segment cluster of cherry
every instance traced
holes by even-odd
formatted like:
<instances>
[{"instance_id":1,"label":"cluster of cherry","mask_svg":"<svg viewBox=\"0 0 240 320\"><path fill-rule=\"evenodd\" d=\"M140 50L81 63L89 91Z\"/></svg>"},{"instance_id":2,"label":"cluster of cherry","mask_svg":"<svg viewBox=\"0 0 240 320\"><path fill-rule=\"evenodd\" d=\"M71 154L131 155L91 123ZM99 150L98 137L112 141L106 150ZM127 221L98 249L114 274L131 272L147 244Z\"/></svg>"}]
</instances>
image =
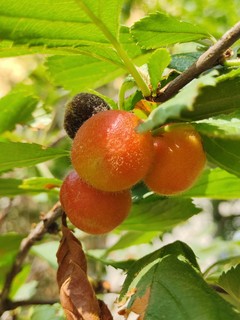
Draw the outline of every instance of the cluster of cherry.
<instances>
[{"instance_id":1,"label":"cluster of cherry","mask_svg":"<svg viewBox=\"0 0 240 320\"><path fill-rule=\"evenodd\" d=\"M71 222L78 228L88 233L95 234L107 233L117 227L129 214L131 207L131 188L140 181L144 181L150 190L162 195L172 195L180 193L189 188L196 180L204 167L206 159L200 137L191 125L183 124L171 124L163 126L157 135L153 136L151 132L140 133L136 130L141 121L134 113L121 110L111 110L101 98L87 93L83 93L76 96L66 109L65 118L65 129L73 140L71 152L71 160L74 171L70 172L63 182L60 192L60 200L63 208Z\"/></svg>"}]
</instances>

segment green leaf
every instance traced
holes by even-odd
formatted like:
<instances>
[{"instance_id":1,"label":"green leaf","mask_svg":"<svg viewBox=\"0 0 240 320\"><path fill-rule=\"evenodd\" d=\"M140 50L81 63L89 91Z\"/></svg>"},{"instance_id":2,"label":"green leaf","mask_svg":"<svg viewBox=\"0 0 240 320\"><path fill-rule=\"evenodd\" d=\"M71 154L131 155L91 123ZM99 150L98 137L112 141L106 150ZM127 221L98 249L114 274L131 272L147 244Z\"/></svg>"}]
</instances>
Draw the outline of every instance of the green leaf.
<instances>
[{"instance_id":1,"label":"green leaf","mask_svg":"<svg viewBox=\"0 0 240 320\"><path fill-rule=\"evenodd\" d=\"M19 273L14 278L11 286L10 295L11 300L14 300L16 295L16 297L20 296L18 294L19 291L21 294L21 287L24 285L28 278L31 270L31 268L30 264L26 264L28 265L24 265ZM22 298L23 297L19 298L22 299Z\"/></svg>"},{"instance_id":2,"label":"green leaf","mask_svg":"<svg viewBox=\"0 0 240 320\"><path fill-rule=\"evenodd\" d=\"M32 113L36 107L38 102L37 98L33 97L29 89L26 86L24 91L23 89L20 90L14 90L2 98L0 100L0 134L7 130L10 131L14 129L16 124L24 124L28 122L28 121L32 119Z\"/></svg>"},{"instance_id":3,"label":"green leaf","mask_svg":"<svg viewBox=\"0 0 240 320\"><path fill-rule=\"evenodd\" d=\"M144 131L151 130L167 122L170 122L175 120L186 121L206 119L220 115L233 113L237 111L239 112L240 86L240 80L239 73L233 73L215 78L213 77L217 74L214 72L194 80L186 86L173 98L163 103L151 113L149 117L139 128L140 131Z\"/></svg>"},{"instance_id":4,"label":"green leaf","mask_svg":"<svg viewBox=\"0 0 240 320\"><path fill-rule=\"evenodd\" d=\"M218 281L218 283L231 297L234 301L236 305L239 309L240 307L240 264L236 265L238 266L233 267L229 270L227 272L223 272Z\"/></svg>"},{"instance_id":5,"label":"green leaf","mask_svg":"<svg viewBox=\"0 0 240 320\"><path fill-rule=\"evenodd\" d=\"M106 251L106 254L116 250L121 250L128 247L141 244L150 243L151 240L159 234L160 233L155 231L153 232L140 232L130 231L121 236L121 238Z\"/></svg>"},{"instance_id":6,"label":"green leaf","mask_svg":"<svg viewBox=\"0 0 240 320\"><path fill-rule=\"evenodd\" d=\"M59 188L61 186L62 182L62 180L54 178L36 177L32 177L34 178L24 179L22 182L19 187L19 188L23 189L27 191L37 191L35 192L49 191L55 188Z\"/></svg>"},{"instance_id":7,"label":"green leaf","mask_svg":"<svg viewBox=\"0 0 240 320\"><path fill-rule=\"evenodd\" d=\"M42 319L51 320L64 320L65 318L64 316L60 316L58 315L59 313L56 307L55 306L45 305L39 306L41 305L34 307L33 310L31 317L31 320L44 320Z\"/></svg>"},{"instance_id":8,"label":"green leaf","mask_svg":"<svg viewBox=\"0 0 240 320\"><path fill-rule=\"evenodd\" d=\"M151 84L153 88L154 92L158 87L160 80L161 82L163 72L165 69L169 64L171 60L171 57L167 49L157 49L151 56L148 62L148 69L150 77Z\"/></svg>"},{"instance_id":9,"label":"green leaf","mask_svg":"<svg viewBox=\"0 0 240 320\"><path fill-rule=\"evenodd\" d=\"M216 77L215 79L216 72L214 71L209 74L203 76L198 79L196 79L191 82L186 86L173 98L161 104L160 106L153 110L147 120L139 126L139 132L151 130L159 126L165 122L170 119L181 119L181 115L186 109L190 113L194 113L194 104L199 93L201 89L205 86L214 86L216 82Z\"/></svg>"},{"instance_id":10,"label":"green leaf","mask_svg":"<svg viewBox=\"0 0 240 320\"><path fill-rule=\"evenodd\" d=\"M193 106L193 110L184 109L181 115L182 119L197 120L204 119L215 116L228 113L232 113L239 109L240 89L240 78L239 73L230 73L226 75L216 78L216 86L207 86L202 89Z\"/></svg>"},{"instance_id":11,"label":"green leaf","mask_svg":"<svg viewBox=\"0 0 240 320\"><path fill-rule=\"evenodd\" d=\"M88 260L92 261L95 263L100 263L106 266L111 266L116 269L126 270L129 269L135 260L129 259L121 261L111 260L100 257L94 253L95 250L91 250L89 253L89 250L86 254Z\"/></svg>"},{"instance_id":12,"label":"green leaf","mask_svg":"<svg viewBox=\"0 0 240 320\"><path fill-rule=\"evenodd\" d=\"M81 51L81 54L68 56L56 56L48 58L46 65L53 79L56 83L61 85L75 94L83 90L97 88L108 83L123 74L127 72L125 67L115 50L113 51L109 46L105 48L101 45L96 47L84 47L85 52ZM145 63L148 58L148 54L143 54L133 41L129 34L129 29L126 27L121 27L120 40L122 45L126 50L129 55L137 65Z\"/></svg>"},{"instance_id":13,"label":"green leaf","mask_svg":"<svg viewBox=\"0 0 240 320\"><path fill-rule=\"evenodd\" d=\"M132 311L141 315L141 319L145 320L149 319L154 320L173 320L200 319L204 314L204 320L235 320L240 319L239 314L235 313L231 305L224 301L203 279L198 269L197 263L194 254L186 244L178 241L166 246L135 262L130 269L122 289L120 297L120 302L124 304L127 299L126 313Z\"/></svg>"},{"instance_id":14,"label":"green leaf","mask_svg":"<svg viewBox=\"0 0 240 320\"><path fill-rule=\"evenodd\" d=\"M10 170L16 167L23 167L32 166L38 163L44 162L48 160L55 159L61 157L68 156L69 152L65 150L54 148L46 147L41 145L35 144L8 142L0 142L0 147L1 151L0 158L0 171L5 171Z\"/></svg>"},{"instance_id":15,"label":"green leaf","mask_svg":"<svg viewBox=\"0 0 240 320\"><path fill-rule=\"evenodd\" d=\"M125 73L125 70L116 66L116 65L90 57L81 55L77 55L73 56L54 56L47 59L46 65L53 79L56 84L61 85L66 89L71 90L73 94L75 94L90 88L97 88L104 85L113 80L117 77Z\"/></svg>"},{"instance_id":16,"label":"green leaf","mask_svg":"<svg viewBox=\"0 0 240 320\"><path fill-rule=\"evenodd\" d=\"M202 134L202 139L205 150L207 154L208 160L214 164L227 171L240 177L240 154L239 141L237 140L226 139L216 138L212 138Z\"/></svg>"},{"instance_id":17,"label":"green leaf","mask_svg":"<svg viewBox=\"0 0 240 320\"><path fill-rule=\"evenodd\" d=\"M170 255L177 256L175 257L181 256L186 257L190 264L197 270L200 270L195 256L193 252L190 247L186 244L180 241L176 241L161 248L143 257L135 262L129 270L123 286L120 295L120 301L126 298L127 292L137 284L143 274L148 271L151 266L157 263L166 256Z\"/></svg>"},{"instance_id":18,"label":"green leaf","mask_svg":"<svg viewBox=\"0 0 240 320\"><path fill-rule=\"evenodd\" d=\"M145 17L138 21L133 25L132 29L132 33L135 39L140 45L142 47L146 49L153 49L174 44L177 43L193 41L201 39L210 38L210 36L204 29L200 27L186 22L180 21L173 17L158 12Z\"/></svg>"},{"instance_id":19,"label":"green leaf","mask_svg":"<svg viewBox=\"0 0 240 320\"><path fill-rule=\"evenodd\" d=\"M175 69L176 70L180 72L184 72L186 70L194 63L195 63L202 53L203 52L188 52L186 53L181 53L172 55L170 65L169 63L169 68Z\"/></svg>"},{"instance_id":20,"label":"green leaf","mask_svg":"<svg viewBox=\"0 0 240 320\"><path fill-rule=\"evenodd\" d=\"M209 137L213 137L227 139L240 140L240 111L238 110L237 112L226 115L222 115L220 116L202 120L201 121L197 121L194 125L199 132Z\"/></svg>"},{"instance_id":21,"label":"green leaf","mask_svg":"<svg viewBox=\"0 0 240 320\"><path fill-rule=\"evenodd\" d=\"M5 178L4 179L0 179L0 196L7 196L9 197L26 193L26 191L19 188L20 184L21 186L22 181L21 179L7 178L9 179Z\"/></svg>"},{"instance_id":22,"label":"green leaf","mask_svg":"<svg viewBox=\"0 0 240 320\"><path fill-rule=\"evenodd\" d=\"M24 284L19 288L14 297L14 298L16 301L23 300L28 300L30 299L36 294L38 282L37 280L32 280Z\"/></svg>"},{"instance_id":23,"label":"green leaf","mask_svg":"<svg viewBox=\"0 0 240 320\"><path fill-rule=\"evenodd\" d=\"M23 180L19 179L9 178L4 178L0 179L0 196L6 196L10 197L23 194L35 194L43 192L49 192L53 191L54 188L57 188L61 186L62 181L54 178L49 178L37 177L35 178L31 178Z\"/></svg>"},{"instance_id":24,"label":"green leaf","mask_svg":"<svg viewBox=\"0 0 240 320\"><path fill-rule=\"evenodd\" d=\"M98 20L105 24L109 31L116 36L118 33L118 27L119 15L121 7L121 1L113 0L104 1L100 0L77 1L67 0L63 2L53 2L49 0L45 1L44 5L40 2L32 2L29 0L18 1L12 0L7 1L0 0L0 33L1 39L10 40L18 44L45 45L52 47L76 46L82 44L97 43L105 43L109 42L92 20L80 6L85 5L91 13L97 16Z\"/></svg>"},{"instance_id":25,"label":"green leaf","mask_svg":"<svg viewBox=\"0 0 240 320\"><path fill-rule=\"evenodd\" d=\"M0 286L3 286L2 285L5 280L6 273L9 271L12 264L15 256L18 251L21 242L23 238L23 236L17 234L9 233L4 235L0 235Z\"/></svg>"},{"instance_id":26,"label":"green leaf","mask_svg":"<svg viewBox=\"0 0 240 320\"><path fill-rule=\"evenodd\" d=\"M235 199L240 198L240 179L234 175L230 173L219 168L214 168L216 169L211 169L205 170L193 187L181 194L182 197L198 198L221 199L219 200L228 199Z\"/></svg>"},{"instance_id":27,"label":"green leaf","mask_svg":"<svg viewBox=\"0 0 240 320\"><path fill-rule=\"evenodd\" d=\"M192 216L200 212L200 210L195 207L190 199L173 198L165 199L154 195L133 203L132 208L128 217L116 230L130 230L148 232L155 232L162 233L165 231L169 230L176 225L186 220Z\"/></svg>"},{"instance_id":28,"label":"green leaf","mask_svg":"<svg viewBox=\"0 0 240 320\"><path fill-rule=\"evenodd\" d=\"M57 259L56 257L56 253L58 249L59 245L59 242L57 241L50 241L52 242L48 242L37 245L35 245L31 248L31 252L49 263L49 264L52 268L57 269L58 267Z\"/></svg>"}]
</instances>

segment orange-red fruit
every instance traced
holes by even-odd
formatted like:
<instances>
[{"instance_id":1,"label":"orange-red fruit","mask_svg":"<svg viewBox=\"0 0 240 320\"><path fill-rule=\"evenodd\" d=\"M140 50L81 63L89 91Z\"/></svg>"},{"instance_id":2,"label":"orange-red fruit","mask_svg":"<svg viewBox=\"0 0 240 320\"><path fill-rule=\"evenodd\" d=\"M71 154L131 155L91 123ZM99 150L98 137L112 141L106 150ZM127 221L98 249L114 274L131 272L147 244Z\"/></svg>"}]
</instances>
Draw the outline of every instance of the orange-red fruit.
<instances>
[{"instance_id":1,"label":"orange-red fruit","mask_svg":"<svg viewBox=\"0 0 240 320\"><path fill-rule=\"evenodd\" d=\"M60 190L60 201L64 211L72 224L81 230L91 234L103 234L111 231L124 221L123 220L127 217L131 207L131 194L129 190L115 193L107 192L103 192L96 189L83 182L76 172L72 171L64 180Z\"/></svg>"},{"instance_id":2,"label":"orange-red fruit","mask_svg":"<svg viewBox=\"0 0 240 320\"><path fill-rule=\"evenodd\" d=\"M165 126L165 132L159 136L154 137L154 157L152 165L144 181L149 188L155 192L164 195L171 195L180 193L192 186L201 173L205 165L206 158L199 134L194 129L191 125L176 125L172 124L172 125Z\"/></svg>"},{"instance_id":3,"label":"orange-red fruit","mask_svg":"<svg viewBox=\"0 0 240 320\"><path fill-rule=\"evenodd\" d=\"M87 120L79 129L73 141L71 156L73 166L82 179L94 187L101 190L110 192L124 190L130 188L145 176L151 163L153 154L153 141L150 132L141 134L136 132L136 128L140 122L140 118L129 112L117 110L111 110L98 113L93 117Z\"/></svg>"}]
</instances>

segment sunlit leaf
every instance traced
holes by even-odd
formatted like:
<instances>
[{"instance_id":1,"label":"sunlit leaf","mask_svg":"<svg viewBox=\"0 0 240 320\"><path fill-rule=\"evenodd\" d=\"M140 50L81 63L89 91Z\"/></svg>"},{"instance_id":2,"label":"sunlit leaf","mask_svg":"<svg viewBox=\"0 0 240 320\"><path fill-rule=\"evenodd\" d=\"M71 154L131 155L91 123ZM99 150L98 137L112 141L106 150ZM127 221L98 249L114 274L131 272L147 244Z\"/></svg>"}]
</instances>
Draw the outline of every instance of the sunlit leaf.
<instances>
[{"instance_id":1,"label":"sunlit leaf","mask_svg":"<svg viewBox=\"0 0 240 320\"><path fill-rule=\"evenodd\" d=\"M173 98L161 104L158 108L154 109L148 118L144 123L139 126L139 132L150 130L159 126L165 122L170 119L183 119L182 115L185 110L191 114L194 114L194 104L202 88L206 86L214 86L216 83L216 72L213 72L207 75L203 76L198 79L196 79L191 82L185 87Z\"/></svg>"},{"instance_id":2,"label":"sunlit leaf","mask_svg":"<svg viewBox=\"0 0 240 320\"><path fill-rule=\"evenodd\" d=\"M197 130L201 133L209 137L213 137L227 139L240 140L240 114L239 110L234 113L229 114L202 120L198 121L194 124Z\"/></svg>"},{"instance_id":3,"label":"sunlit leaf","mask_svg":"<svg viewBox=\"0 0 240 320\"><path fill-rule=\"evenodd\" d=\"M233 267L229 270L227 272L223 272L218 281L218 284L228 293L235 304L238 308L239 310L240 306L240 264L236 265L238 266Z\"/></svg>"},{"instance_id":4,"label":"sunlit leaf","mask_svg":"<svg viewBox=\"0 0 240 320\"><path fill-rule=\"evenodd\" d=\"M132 29L132 33L137 42L144 48L148 49L152 49L161 47L177 43L186 42L207 38L209 38L209 34L202 28L187 22L180 21L177 19L159 12L158 12L145 17L138 21L133 25Z\"/></svg>"},{"instance_id":5,"label":"sunlit leaf","mask_svg":"<svg viewBox=\"0 0 240 320\"><path fill-rule=\"evenodd\" d=\"M0 147L1 151L0 158L0 171L10 170L16 167L23 167L32 166L38 163L44 162L48 160L55 159L60 157L69 156L69 151L49 147L49 148L36 144L22 143L8 142L0 142Z\"/></svg>"},{"instance_id":6,"label":"sunlit leaf","mask_svg":"<svg viewBox=\"0 0 240 320\"><path fill-rule=\"evenodd\" d=\"M67 46L72 47L84 43L108 42L103 34L98 28L89 16L82 6L85 6L90 13L96 16L98 20L105 24L107 29L115 35L118 35L118 28L119 14L121 7L121 1L106 0L103 5L102 0L94 1L80 1L66 0L65 2L45 0L44 5L40 2L32 2L29 0L18 1L10 0L6 2L2 0L0 2L0 15L1 19L0 30L0 35L2 39L11 40L18 44L45 45L52 47L62 47Z\"/></svg>"},{"instance_id":7,"label":"sunlit leaf","mask_svg":"<svg viewBox=\"0 0 240 320\"><path fill-rule=\"evenodd\" d=\"M130 231L121 236L119 240L114 244L110 247L108 248L107 253L112 252L110 251L120 250L136 245L148 243L150 243L151 240L159 234L160 233L155 231L153 232L140 232Z\"/></svg>"},{"instance_id":8,"label":"sunlit leaf","mask_svg":"<svg viewBox=\"0 0 240 320\"><path fill-rule=\"evenodd\" d=\"M75 94L90 88L97 88L111 81L125 72L126 71L113 64L108 63L95 58L82 55L77 55L73 56L54 56L49 58L46 64L49 71L55 83L61 85L65 88L72 91L73 94Z\"/></svg>"},{"instance_id":9,"label":"sunlit leaf","mask_svg":"<svg viewBox=\"0 0 240 320\"><path fill-rule=\"evenodd\" d=\"M229 271L223 273L220 277L218 282L227 292L235 297L240 303L240 265L239 263L236 267L232 267Z\"/></svg>"},{"instance_id":10,"label":"sunlit leaf","mask_svg":"<svg viewBox=\"0 0 240 320\"><path fill-rule=\"evenodd\" d=\"M36 245L35 245L31 248L31 252L49 263L49 265L55 269L57 269L58 263L57 265L56 253L59 246L59 242L57 241L53 241L44 243Z\"/></svg>"},{"instance_id":11,"label":"sunlit leaf","mask_svg":"<svg viewBox=\"0 0 240 320\"><path fill-rule=\"evenodd\" d=\"M117 229L122 230L130 230L146 232L153 232L153 231L161 233L170 229L181 222L182 222L194 215L199 213L199 209L195 207L190 199L173 198L165 199L160 198L162 197L149 196L151 197L133 203L132 208L128 217Z\"/></svg>"},{"instance_id":12,"label":"sunlit leaf","mask_svg":"<svg viewBox=\"0 0 240 320\"><path fill-rule=\"evenodd\" d=\"M0 134L7 130L10 131L14 129L16 124L24 124L32 119L32 113L36 107L39 100L30 93L32 92L28 92L26 87L26 91L22 90L14 90L2 98L0 100Z\"/></svg>"},{"instance_id":13,"label":"sunlit leaf","mask_svg":"<svg viewBox=\"0 0 240 320\"><path fill-rule=\"evenodd\" d=\"M211 169L205 170L193 187L186 191L180 196L184 197L203 198L218 199L235 199L240 198L240 180L237 176L230 173L219 168L214 168L216 169Z\"/></svg>"},{"instance_id":14,"label":"sunlit leaf","mask_svg":"<svg viewBox=\"0 0 240 320\"><path fill-rule=\"evenodd\" d=\"M162 248L150 254L135 262L131 267L124 283L120 297L120 303L127 305L120 313L127 316L131 311L139 314L139 319L145 320L149 319L166 320L179 319L177 320L195 319L204 314L204 319L209 320L226 320L239 319L239 316L228 303L223 300L203 279L199 270L194 254L188 246L181 242L177 241Z\"/></svg>"},{"instance_id":15,"label":"sunlit leaf","mask_svg":"<svg viewBox=\"0 0 240 320\"><path fill-rule=\"evenodd\" d=\"M58 320L62 320L66 319L62 316L59 316L59 314L58 310L54 306L48 305L38 305L33 308L33 311L31 316L31 320L40 320L45 319Z\"/></svg>"},{"instance_id":16,"label":"sunlit leaf","mask_svg":"<svg viewBox=\"0 0 240 320\"><path fill-rule=\"evenodd\" d=\"M171 58L170 54L169 53L166 49L158 49L152 54L148 62L148 69L150 77L152 88L153 86L153 90L156 90L160 81L162 78L162 76L163 72L170 62Z\"/></svg>"}]
</instances>

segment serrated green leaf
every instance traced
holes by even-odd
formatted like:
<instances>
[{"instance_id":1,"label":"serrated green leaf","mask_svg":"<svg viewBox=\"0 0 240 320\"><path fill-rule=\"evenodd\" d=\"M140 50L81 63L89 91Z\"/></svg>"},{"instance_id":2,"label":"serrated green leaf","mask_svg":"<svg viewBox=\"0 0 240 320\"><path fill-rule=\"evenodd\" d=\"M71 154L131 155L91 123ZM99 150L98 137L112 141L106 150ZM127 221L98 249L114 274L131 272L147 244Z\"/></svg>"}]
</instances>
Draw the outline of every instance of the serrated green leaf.
<instances>
[{"instance_id":1,"label":"serrated green leaf","mask_svg":"<svg viewBox=\"0 0 240 320\"><path fill-rule=\"evenodd\" d=\"M239 263L240 265L240 256L231 256L226 258L218 260L211 264L203 273L204 277L208 279L209 277L211 278L213 274L217 274L219 278L219 273L227 272L229 269L229 268L237 266ZM239 243L235 241L234 243L238 249L239 244ZM224 239L222 243L220 241L220 245L221 247L223 243L224 245Z\"/></svg>"},{"instance_id":2,"label":"serrated green leaf","mask_svg":"<svg viewBox=\"0 0 240 320\"><path fill-rule=\"evenodd\" d=\"M153 89L155 91L158 87L159 82L161 81L163 72L165 69L169 64L171 60L171 57L167 49L157 49L151 56L148 62L148 69L150 77L150 81Z\"/></svg>"},{"instance_id":3,"label":"serrated green leaf","mask_svg":"<svg viewBox=\"0 0 240 320\"><path fill-rule=\"evenodd\" d=\"M202 28L187 22L180 21L177 19L159 12L158 12L145 17L138 21L133 25L132 29L132 33L137 42L145 49L153 49L162 47L177 43L193 41L201 39L210 38L209 34Z\"/></svg>"},{"instance_id":4,"label":"serrated green leaf","mask_svg":"<svg viewBox=\"0 0 240 320\"><path fill-rule=\"evenodd\" d=\"M209 74L203 76L198 79L196 79L191 82L186 86L173 98L161 104L160 106L153 110L147 120L139 126L139 132L151 130L159 126L165 122L170 119L180 119L182 118L181 114L186 110L190 113L194 113L194 104L201 90L205 86L214 86L216 83L216 79L215 77L217 73L214 71Z\"/></svg>"},{"instance_id":5,"label":"serrated green leaf","mask_svg":"<svg viewBox=\"0 0 240 320\"><path fill-rule=\"evenodd\" d=\"M209 137L213 137L225 139L240 140L240 111L235 112L229 115L223 115L216 117L211 118L202 120L195 123L194 125L199 132Z\"/></svg>"},{"instance_id":6,"label":"serrated green leaf","mask_svg":"<svg viewBox=\"0 0 240 320\"><path fill-rule=\"evenodd\" d=\"M164 247L141 259L132 265L129 271L121 292L120 298L120 302L124 303L127 298L127 293L129 293L130 298L127 302L125 309L127 313L131 311L141 315L141 319L146 320L173 320L200 319L204 314L204 319L209 320L235 320L240 319L240 316L233 309L230 304L224 301L203 279L198 269L197 263L194 254L189 247L178 241Z\"/></svg>"},{"instance_id":7,"label":"serrated green leaf","mask_svg":"<svg viewBox=\"0 0 240 320\"><path fill-rule=\"evenodd\" d=\"M0 158L0 172L10 170L16 167L18 168L23 167L32 166L38 163L44 162L48 160L55 159L61 157L68 156L69 152L68 151L56 148L47 147L37 144L31 143L33 144L25 143L12 142L0 142L0 147L1 151Z\"/></svg>"},{"instance_id":8,"label":"serrated green leaf","mask_svg":"<svg viewBox=\"0 0 240 320\"><path fill-rule=\"evenodd\" d=\"M232 113L240 108L239 100L240 102L240 78L239 73L233 73L226 76L227 75L216 78L216 84L214 87L210 86L207 86L202 89L193 106L193 110L184 109L181 115L182 119L195 120L205 119L211 117L223 114Z\"/></svg>"},{"instance_id":9,"label":"serrated green leaf","mask_svg":"<svg viewBox=\"0 0 240 320\"><path fill-rule=\"evenodd\" d=\"M40 2L31 2L30 0L16 1L12 0L6 1L1 0L0 3L0 35L2 39L15 41L13 42L21 44L24 43L34 45L46 45L52 47L76 46L83 43L90 42L94 43L98 42L100 43L109 42L82 7L82 4L103 23L104 23L110 32L116 36L118 32L119 13L121 8L121 1L113 0L104 1L100 0L96 1L80 1L66 0L65 2L45 0L44 5Z\"/></svg>"},{"instance_id":10,"label":"serrated green leaf","mask_svg":"<svg viewBox=\"0 0 240 320\"><path fill-rule=\"evenodd\" d=\"M86 46L82 49L78 53L78 55L60 56L56 56L48 58L46 65L53 79L56 83L61 85L75 94L81 91L100 87L113 80L119 76L124 74L127 72L125 67L115 50L109 47L102 46ZM126 50L136 65L142 64L146 62L149 56L148 54L142 53L133 41L129 34L129 29L126 27L121 27L120 40L122 45Z\"/></svg>"},{"instance_id":11,"label":"serrated green leaf","mask_svg":"<svg viewBox=\"0 0 240 320\"><path fill-rule=\"evenodd\" d=\"M94 58L81 55L77 55L73 56L56 56L50 57L46 63L46 65L55 83L61 85L65 88L72 91L73 94L75 94L90 88L97 88L113 80L125 72L122 68L118 68L117 66Z\"/></svg>"},{"instance_id":12,"label":"serrated green leaf","mask_svg":"<svg viewBox=\"0 0 240 320\"><path fill-rule=\"evenodd\" d=\"M239 309L240 307L240 264L236 265L238 266L233 267L229 270L227 272L223 272L218 281L218 283L231 297L234 301L236 306L238 306Z\"/></svg>"},{"instance_id":13,"label":"serrated green leaf","mask_svg":"<svg viewBox=\"0 0 240 320\"><path fill-rule=\"evenodd\" d=\"M199 267L195 256L193 252L190 247L186 244L180 241L175 242L167 245L151 253L146 255L140 259L135 262L129 270L120 294L120 302L125 297L130 288L134 288L133 284L136 285L138 281L139 281L141 277L151 266L155 264L159 261L166 256L170 255L187 257L187 259L193 267L199 270Z\"/></svg>"},{"instance_id":14,"label":"serrated green leaf","mask_svg":"<svg viewBox=\"0 0 240 320\"><path fill-rule=\"evenodd\" d=\"M3 133L5 131L10 131L14 129L16 124L24 124L28 122L28 121L32 119L32 113L35 109L39 100L31 94L27 88L25 90L14 90L2 98L0 100L0 133Z\"/></svg>"},{"instance_id":15,"label":"serrated green leaf","mask_svg":"<svg viewBox=\"0 0 240 320\"><path fill-rule=\"evenodd\" d=\"M177 198L163 199L160 197L154 196L150 196L137 202L133 203L132 208L128 217L117 229L120 230L130 230L148 232L158 232L159 234L165 231L169 230L176 225L186 220L200 211L199 209L195 207L190 199L183 199Z\"/></svg>"},{"instance_id":16,"label":"serrated green leaf","mask_svg":"<svg viewBox=\"0 0 240 320\"><path fill-rule=\"evenodd\" d=\"M146 122L139 126L140 131L151 130L161 125L166 122L170 122L175 120L182 121L191 121L206 119L220 115L233 113L239 111L240 85L240 81L239 72L229 74L229 76L221 76L216 78L212 78L212 83L206 81L211 80L211 73L205 77L205 76L193 81L182 89L175 97L163 103L151 113L151 114Z\"/></svg>"},{"instance_id":17,"label":"serrated green leaf","mask_svg":"<svg viewBox=\"0 0 240 320\"><path fill-rule=\"evenodd\" d=\"M213 163L223 169L235 175L240 176L240 154L239 141L237 140L226 139L216 138L212 138L202 134L202 139L205 151L206 151L209 161Z\"/></svg>"},{"instance_id":18,"label":"serrated green leaf","mask_svg":"<svg viewBox=\"0 0 240 320\"><path fill-rule=\"evenodd\" d=\"M221 199L219 200L228 199L235 199L240 198L240 179L234 175L230 173L219 168L214 168L216 169L211 169L205 170L193 187L180 195L183 197L198 198Z\"/></svg>"}]
</instances>

